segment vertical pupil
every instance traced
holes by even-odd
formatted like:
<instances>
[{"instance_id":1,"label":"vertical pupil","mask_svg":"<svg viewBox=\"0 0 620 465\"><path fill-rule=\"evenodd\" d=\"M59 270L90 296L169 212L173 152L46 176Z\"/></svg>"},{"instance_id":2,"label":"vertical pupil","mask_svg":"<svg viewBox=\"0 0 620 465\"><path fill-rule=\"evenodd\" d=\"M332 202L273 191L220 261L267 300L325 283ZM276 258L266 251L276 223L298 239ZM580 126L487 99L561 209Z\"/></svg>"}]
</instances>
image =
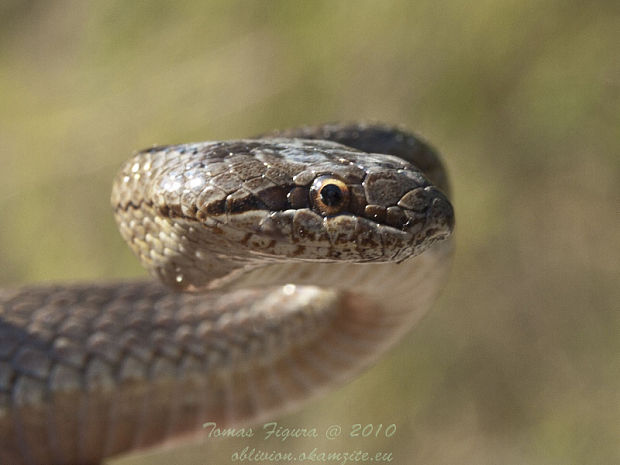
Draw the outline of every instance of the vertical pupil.
<instances>
[{"instance_id":1,"label":"vertical pupil","mask_svg":"<svg viewBox=\"0 0 620 465\"><path fill-rule=\"evenodd\" d=\"M327 184L322 187L320 193L321 199L325 205L330 206L337 206L343 200L343 195L339 187L333 184Z\"/></svg>"}]
</instances>

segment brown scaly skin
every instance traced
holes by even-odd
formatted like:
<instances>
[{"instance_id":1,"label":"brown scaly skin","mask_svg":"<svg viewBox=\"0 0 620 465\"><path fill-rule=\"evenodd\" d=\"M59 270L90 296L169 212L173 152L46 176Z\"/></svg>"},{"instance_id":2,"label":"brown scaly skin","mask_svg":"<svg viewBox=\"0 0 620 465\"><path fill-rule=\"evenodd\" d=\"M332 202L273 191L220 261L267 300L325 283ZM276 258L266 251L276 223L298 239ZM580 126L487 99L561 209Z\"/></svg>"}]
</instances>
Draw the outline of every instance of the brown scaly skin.
<instances>
[{"instance_id":1,"label":"brown scaly skin","mask_svg":"<svg viewBox=\"0 0 620 465\"><path fill-rule=\"evenodd\" d=\"M450 262L453 213L446 195L446 176L431 148L401 130L375 125L330 125L280 132L276 138L157 147L140 153L121 168L111 200L122 234L149 271L173 288L200 291L193 294L173 292L157 282L118 283L29 288L0 292L0 464L95 464L110 456L195 432L206 420L234 426L273 417L333 385L343 382L378 358L426 313L444 282ZM364 153L389 152L404 158Z\"/></svg>"}]
</instances>

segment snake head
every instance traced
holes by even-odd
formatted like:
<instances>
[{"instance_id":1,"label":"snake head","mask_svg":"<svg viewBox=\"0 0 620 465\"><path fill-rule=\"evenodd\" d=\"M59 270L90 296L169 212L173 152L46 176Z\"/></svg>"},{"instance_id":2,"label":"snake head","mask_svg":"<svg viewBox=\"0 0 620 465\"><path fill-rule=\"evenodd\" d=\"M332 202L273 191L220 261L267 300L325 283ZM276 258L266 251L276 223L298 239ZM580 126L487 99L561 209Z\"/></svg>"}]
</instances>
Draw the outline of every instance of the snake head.
<instances>
[{"instance_id":1,"label":"snake head","mask_svg":"<svg viewBox=\"0 0 620 465\"><path fill-rule=\"evenodd\" d=\"M168 284L179 289L197 289L216 286L242 272L275 263L306 262L371 263L400 262L419 254L436 242L450 236L454 223L454 213L448 198L411 163L397 156L367 153L338 143L322 140L274 138L192 144L153 148L139 153L122 168L115 184L112 199L121 233L146 267Z\"/></svg>"}]
</instances>

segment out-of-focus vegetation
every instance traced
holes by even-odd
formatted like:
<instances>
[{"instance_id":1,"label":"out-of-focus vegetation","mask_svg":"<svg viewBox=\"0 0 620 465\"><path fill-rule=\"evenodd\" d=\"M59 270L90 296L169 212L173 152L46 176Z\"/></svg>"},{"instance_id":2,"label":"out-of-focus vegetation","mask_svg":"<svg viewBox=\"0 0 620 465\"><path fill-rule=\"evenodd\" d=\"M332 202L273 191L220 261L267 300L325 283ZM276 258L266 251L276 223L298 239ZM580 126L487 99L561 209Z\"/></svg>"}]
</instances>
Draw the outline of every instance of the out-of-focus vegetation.
<instances>
[{"instance_id":1,"label":"out-of-focus vegetation","mask_svg":"<svg viewBox=\"0 0 620 465\"><path fill-rule=\"evenodd\" d=\"M128 277L144 274L115 230L108 202L110 182L117 167L133 150L154 144L239 137L300 124L339 120L372 119L406 125L439 147L450 169L456 206L458 251L450 284L435 309L396 350L360 378L281 421L287 425L325 427L331 424L397 423L397 435L387 439L295 440L277 442L205 439L196 445L119 459L115 464L227 464L231 453L246 444L270 450L298 451L306 449L392 451L397 464L620 464L620 59L620 4L616 1L341 1L161 1L3 0L0 6L0 284L7 285L46 280L61 281Z\"/></svg>"}]
</instances>

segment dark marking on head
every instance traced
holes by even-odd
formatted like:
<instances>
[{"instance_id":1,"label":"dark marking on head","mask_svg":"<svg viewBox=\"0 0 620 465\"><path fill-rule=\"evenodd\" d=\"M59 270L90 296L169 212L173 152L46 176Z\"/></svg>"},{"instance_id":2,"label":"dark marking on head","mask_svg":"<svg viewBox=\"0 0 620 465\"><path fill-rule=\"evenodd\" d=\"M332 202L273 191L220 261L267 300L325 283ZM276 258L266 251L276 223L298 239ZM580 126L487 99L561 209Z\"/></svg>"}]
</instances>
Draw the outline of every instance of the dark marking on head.
<instances>
[{"instance_id":1,"label":"dark marking on head","mask_svg":"<svg viewBox=\"0 0 620 465\"><path fill-rule=\"evenodd\" d=\"M266 210L267 206L258 198L250 193L242 190L239 190L226 197L225 205L226 213L231 214L237 214L253 210Z\"/></svg>"},{"instance_id":2,"label":"dark marking on head","mask_svg":"<svg viewBox=\"0 0 620 465\"><path fill-rule=\"evenodd\" d=\"M381 206L375 205L368 205L365 207L364 216L367 218L378 223L382 223L385 222L386 214L386 208Z\"/></svg>"},{"instance_id":3,"label":"dark marking on head","mask_svg":"<svg viewBox=\"0 0 620 465\"><path fill-rule=\"evenodd\" d=\"M287 198L288 190L284 187L277 186L273 186L260 190L257 195L261 202L270 210L283 210L288 206L288 202Z\"/></svg>"},{"instance_id":4,"label":"dark marking on head","mask_svg":"<svg viewBox=\"0 0 620 465\"><path fill-rule=\"evenodd\" d=\"M295 209L308 208L309 206L309 189L306 187L297 186L292 188L289 192L287 196L288 202L291 208Z\"/></svg>"},{"instance_id":5,"label":"dark marking on head","mask_svg":"<svg viewBox=\"0 0 620 465\"><path fill-rule=\"evenodd\" d=\"M169 204L171 205L165 205L160 207L159 212L161 216L172 218L181 218L187 216L183 212L181 206L178 204Z\"/></svg>"},{"instance_id":6,"label":"dark marking on head","mask_svg":"<svg viewBox=\"0 0 620 465\"><path fill-rule=\"evenodd\" d=\"M205 204L200 208L200 212L203 212L206 216L213 215L221 215L225 213L226 209L226 198L222 199L219 199Z\"/></svg>"},{"instance_id":7,"label":"dark marking on head","mask_svg":"<svg viewBox=\"0 0 620 465\"><path fill-rule=\"evenodd\" d=\"M385 221L387 224L396 228L403 229L407 224L408 218L400 207L394 206L387 208L386 213L386 217Z\"/></svg>"}]
</instances>

